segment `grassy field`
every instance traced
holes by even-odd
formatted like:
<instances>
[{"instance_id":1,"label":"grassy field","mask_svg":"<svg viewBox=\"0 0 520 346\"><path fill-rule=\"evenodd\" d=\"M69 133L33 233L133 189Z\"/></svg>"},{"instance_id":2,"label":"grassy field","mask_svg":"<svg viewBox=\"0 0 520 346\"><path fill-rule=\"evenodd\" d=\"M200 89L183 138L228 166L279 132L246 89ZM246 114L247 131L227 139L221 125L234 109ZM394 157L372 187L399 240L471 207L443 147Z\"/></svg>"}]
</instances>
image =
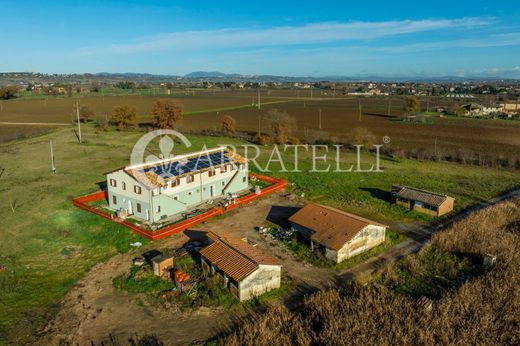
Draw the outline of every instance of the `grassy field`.
<instances>
[{"instance_id":1,"label":"grassy field","mask_svg":"<svg viewBox=\"0 0 520 346\"><path fill-rule=\"evenodd\" d=\"M118 132L114 131L95 133L92 126L84 126L84 144L79 145L70 128L60 129L38 137L0 143L0 166L6 169L0 179L0 216L2 223L0 234L0 261L7 269L0 275L0 343L22 343L33 338L34 331L41 327L56 308L56 301L87 271L95 264L119 252L128 251L130 242L142 239L120 226L75 208L71 204L71 197L98 190L97 184L105 179L102 173L127 164L131 149L143 132ZM384 159L382 163L384 173L273 173L289 178L296 192L305 194L307 199L321 202L382 220L431 221L423 216L391 206L382 198L391 185L397 182L448 193L456 197L457 210L512 188L518 184L518 174L509 171L461 166L455 164ZM222 143L243 144L239 140L214 137L191 136L194 151L206 143L207 147ZM51 175L49 160L49 139L54 141L57 169L57 175ZM344 153L341 165L352 162L356 153ZM304 156L302 171L311 164L309 156ZM268 157L270 148L264 146L262 158ZM372 154L363 154L368 165L373 158Z\"/></svg>"}]
</instances>

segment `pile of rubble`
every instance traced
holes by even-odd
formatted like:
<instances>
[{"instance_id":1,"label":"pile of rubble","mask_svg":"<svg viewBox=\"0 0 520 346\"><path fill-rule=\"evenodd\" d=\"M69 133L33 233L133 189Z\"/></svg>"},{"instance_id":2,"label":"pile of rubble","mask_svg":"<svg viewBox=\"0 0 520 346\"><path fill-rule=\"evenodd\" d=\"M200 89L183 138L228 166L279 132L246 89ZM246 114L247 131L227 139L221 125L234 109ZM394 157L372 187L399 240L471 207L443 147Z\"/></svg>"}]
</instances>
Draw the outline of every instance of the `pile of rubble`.
<instances>
[{"instance_id":1,"label":"pile of rubble","mask_svg":"<svg viewBox=\"0 0 520 346\"><path fill-rule=\"evenodd\" d=\"M259 227L258 230L259 233L265 236L267 236L274 240L275 239L283 241L287 241L289 243L293 242L292 241L294 236L294 232L291 230L287 230L283 228L278 227L278 228L263 227Z\"/></svg>"}]
</instances>

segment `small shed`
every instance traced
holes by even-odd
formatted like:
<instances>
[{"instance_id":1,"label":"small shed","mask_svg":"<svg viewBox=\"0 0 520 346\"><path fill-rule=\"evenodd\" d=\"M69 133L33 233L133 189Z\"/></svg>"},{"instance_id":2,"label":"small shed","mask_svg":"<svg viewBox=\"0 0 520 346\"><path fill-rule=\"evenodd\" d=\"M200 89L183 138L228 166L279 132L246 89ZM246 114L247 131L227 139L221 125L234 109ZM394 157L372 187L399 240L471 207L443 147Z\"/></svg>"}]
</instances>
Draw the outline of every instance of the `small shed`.
<instances>
[{"instance_id":1,"label":"small shed","mask_svg":"<svg viewBox=\"0 0 520 346\"><path fill-rule=\"evenodd\" d=\"M441 216L452 211L454 206L454 198L441 194L406 186L393 185L392 190L392 201L400 206L423 213L434 216Z\"/></svg>"},{"instance_id":2,"label":"small shed","mask_svg":"<svg viewBox=\"0 0 520 346\"><path fill-rule=\"evenodd\" d=\"M165 254L162 254L157 256L152 259L152 263L154 274L155 275L161 277L165 276L174 265L174 261L173 257Z\"/></svg>"}]
</instances>

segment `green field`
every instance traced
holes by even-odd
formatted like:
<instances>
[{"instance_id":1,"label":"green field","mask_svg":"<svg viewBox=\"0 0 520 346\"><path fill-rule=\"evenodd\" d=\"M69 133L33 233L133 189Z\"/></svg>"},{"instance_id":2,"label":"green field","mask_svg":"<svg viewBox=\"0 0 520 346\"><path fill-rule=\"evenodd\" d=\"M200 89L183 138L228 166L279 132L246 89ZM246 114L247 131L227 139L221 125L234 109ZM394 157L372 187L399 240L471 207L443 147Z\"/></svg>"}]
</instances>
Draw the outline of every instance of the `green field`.
<instances>
[{"instance_id":1,"label":"green field","mask_svg":"<svg viewBox=\"0 0 520 346\"><path fill-rule=\"evenodd\" d=\"M0 276L0 342L19 344L33 339L35 331L42 327L56 309L56 302L94 265L120 252L128 251L130 243L140 238L118 225L74 208L70 198L99 189L96 184L104 180L103 172L128 164L131 148L143 133L138 131L120 132L113 131L96 133L92 127L84 126L84 144L79 145L70 128L60 129L42 136L0 143L0 166L6 169L0 179L0 216L2 223L0 234L0 262L7 268ZM456 198L457 210L515 187L519 184L518 173L503 170L482 168L445 163L406 160L382 159L383 173L272 173L289 179L295 192L305 194L305 199L321 202L382 220L413 222L432 219L391 206L384 198L392 183L402 183L447 193ZM194 151L206 143L208 147L223 143L244 144L240 140L215 137L190 136ZM54 141L57 167L57 175L51 175L49 159L49 139ZM355 159L355 152L344 152L341 164L343 168ZM304 171L311 166L310 157L307 153L299 167ZM374 160L373 154L364 154L363 159L367 166ZM263 159L269 156L271 147L262 147ZM293 157L289 151L286 157Z\"/></svg>"}]
</instances>

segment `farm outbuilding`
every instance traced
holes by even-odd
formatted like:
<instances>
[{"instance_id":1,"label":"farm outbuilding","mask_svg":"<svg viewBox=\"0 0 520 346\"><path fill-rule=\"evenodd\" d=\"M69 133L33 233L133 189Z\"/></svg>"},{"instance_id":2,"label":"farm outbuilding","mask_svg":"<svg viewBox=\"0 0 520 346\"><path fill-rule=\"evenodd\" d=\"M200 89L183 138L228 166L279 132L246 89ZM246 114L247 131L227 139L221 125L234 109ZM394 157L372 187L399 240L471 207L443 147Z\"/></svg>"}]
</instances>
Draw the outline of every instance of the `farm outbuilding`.
<instances>
[{"instance_id":1,"label":"farm outbuilding","mask_svg":"<svg viewBox=\"0 0 520 346\"><path fill-rule=\"evenodd\" d=\"M165 255L166 254L162 254L157 256L152 259L152 264L154 275L161 277L164 277L174 265L174 261L173 256Z\"/></svg>"},{"instance_id":2,"label":"farm outbuilding","mask_svg":"<svg viewBox=\"0 0 520 346\"><path fill-rule=\"evenodd\" d=\"M211 276L216 276L223 285L229 289L233 296L242 301L247 300L279 287L281 282L281 265L278 260L262 252L245 241L226 233L217 235L215 232L209 232L208 236L210 244L201 250L201 262L202 268L205 274Z\"/></svg>"},{"instance_id":3,"label":"farm outbuilding","mask_svg":"<svg viewBox=\"0 0 520 346\"><path fill-rule=\"evenodd\" d=\"M321 254L334 262L339 263L346 259L359 254L384 242L386 230L387 226L328 206L316 204L308 204L289 218L293 229L301 240L299 241L305 241L313 251Z\"/></svg>"},{"instance_id":4,"label":"farm outbuilding","mask_svg":"<svg viewBox=\"0 0 520 346\"><path fill-rule=\"evenodd\" d=\"M395 185L392 188L392 201L400 206L423 213L434 216L441 216L452 211L454 206L454 199L446 195L436 193L410 187Z\"/></svg>"}]
</instances>

